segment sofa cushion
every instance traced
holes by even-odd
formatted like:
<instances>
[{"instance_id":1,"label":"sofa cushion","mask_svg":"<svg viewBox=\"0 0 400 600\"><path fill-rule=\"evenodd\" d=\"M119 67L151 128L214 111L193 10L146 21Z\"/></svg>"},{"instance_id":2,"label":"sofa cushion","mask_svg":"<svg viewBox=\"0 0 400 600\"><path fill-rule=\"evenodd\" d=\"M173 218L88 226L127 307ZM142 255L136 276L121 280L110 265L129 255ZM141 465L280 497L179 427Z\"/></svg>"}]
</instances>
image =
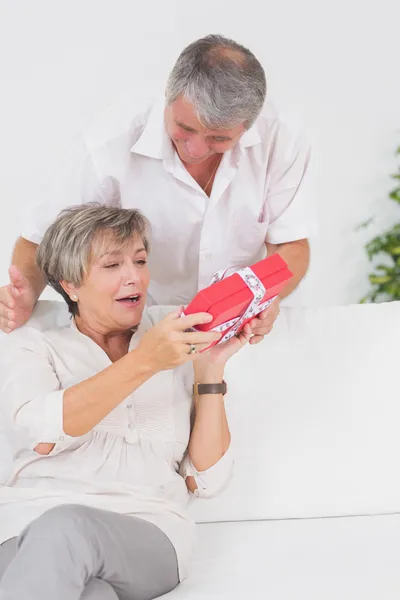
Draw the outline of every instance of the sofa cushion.
<instances>
[{"instance_id":1,"label":"sofa cushion","mask_svg":"<svg viewBox=\"0 0 400 600\"><path fill-rule=\"evenodd\" d=\"M400 421L399 354L400 348L400 302L377 305L360 305L315 309L284 309L270 335L259 345L245 348L228 362L226 374L229 390L226 401L234 446L235 462L234 476L226 492L212 500L195 502L192 513L198 521L211 521L365 514L400 511L400 479L399 475L400 447L399 425Z\"/></svg>"},{"instance_id":2,"label":"sofa cushion","mask_svg":"<svg viewBox=\"0 0 400 600\"><path fill-rule=\"evenodd\" d=\"M400 514L383 516L255 522L202 524L198 526L198 541L188 579L172 592L165 596L165 600L390 600L397 600L400 596L399 558L400 554Z\"/></svg>"}]
</instances>

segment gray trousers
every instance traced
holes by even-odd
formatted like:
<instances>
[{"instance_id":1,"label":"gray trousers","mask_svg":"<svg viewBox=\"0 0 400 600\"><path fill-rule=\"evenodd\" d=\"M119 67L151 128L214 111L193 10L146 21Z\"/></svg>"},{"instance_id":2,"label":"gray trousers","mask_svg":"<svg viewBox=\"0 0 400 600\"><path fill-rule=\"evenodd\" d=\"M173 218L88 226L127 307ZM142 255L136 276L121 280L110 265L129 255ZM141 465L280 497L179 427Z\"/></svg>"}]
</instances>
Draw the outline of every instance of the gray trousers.
<instances>
[{"instance_id":1,"label":"gray trousers","mask_svg":"<svg viewBox=\"0 0 400 600\"><path fill-rule=\"evenodd\" d=\"M175 550L168 537L156 526L138 518L79 505L63 505L49 510L29 525L19 537L9 540L0 546L0 600L151 600L172 590L179 584L177 560Z\"/></svg>"}]
</instances>

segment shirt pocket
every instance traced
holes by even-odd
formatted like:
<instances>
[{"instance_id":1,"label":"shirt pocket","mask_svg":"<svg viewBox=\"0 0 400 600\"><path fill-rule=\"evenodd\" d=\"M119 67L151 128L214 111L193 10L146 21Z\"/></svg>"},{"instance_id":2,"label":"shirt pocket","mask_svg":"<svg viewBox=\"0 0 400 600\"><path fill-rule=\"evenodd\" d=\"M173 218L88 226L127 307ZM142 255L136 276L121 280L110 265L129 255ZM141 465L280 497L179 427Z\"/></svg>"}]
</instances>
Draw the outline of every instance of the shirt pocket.
<instances>
[{"instance_id":1,"label":"shirt pocket","mask_svg":"<svg viewBox=\"0 0 400 600\"><path fill-rule=\"evenodd\" d=\"M235 220L235 225L232 229L231 238L231 245L233 252L234 258L238 259L241 264L249 265L256 261L261 259L265 253L265 244L268 227L268 221L262 222L258 221L257 217L249 211L241 211Z\"/></svg>"}]
</instances>

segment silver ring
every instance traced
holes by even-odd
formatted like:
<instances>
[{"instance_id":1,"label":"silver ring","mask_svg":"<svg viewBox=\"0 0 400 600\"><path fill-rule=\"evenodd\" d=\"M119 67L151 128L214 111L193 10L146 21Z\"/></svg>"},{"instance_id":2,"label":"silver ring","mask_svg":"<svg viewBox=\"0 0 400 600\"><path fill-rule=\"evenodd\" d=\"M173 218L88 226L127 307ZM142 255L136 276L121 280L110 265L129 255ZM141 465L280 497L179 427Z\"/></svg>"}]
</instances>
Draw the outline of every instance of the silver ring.
<instances>
[{"instance_id":1,"label":"silver ring","mask_svg":"<svg viewBox=\"0 0 400 600\"><path fill-rule=\"evenodd\" d=\"M189 353L190 354L196 353L196 346L194 344L190 344L190 348Z\"/></svg>"}]
</instances>

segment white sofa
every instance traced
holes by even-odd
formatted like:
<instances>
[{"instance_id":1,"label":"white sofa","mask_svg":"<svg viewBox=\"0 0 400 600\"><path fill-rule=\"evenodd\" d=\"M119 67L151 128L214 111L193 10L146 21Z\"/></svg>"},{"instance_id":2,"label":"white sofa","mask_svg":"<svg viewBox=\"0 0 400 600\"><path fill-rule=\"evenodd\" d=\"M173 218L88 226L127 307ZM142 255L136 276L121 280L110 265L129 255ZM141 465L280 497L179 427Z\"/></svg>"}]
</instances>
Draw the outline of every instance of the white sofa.
<instances>
[{"instance_id":1,"label":"white sofa","mask_svg":"<svg viewBox=\"0 0 400 600\"><path fill-rule=\"evenodd\" d=\"M309 309L283 309L273 331L260 346L246 348L230 362L226 376L229 386L227 404L236 457L234 477L228 489L217 499L196 502L191 506L198 525L199 539L189 579L164 598L192 600L391 600L400 598L400 363L400 302L390 304ZM45 322L66 318L59 303L40 302L35 315L37 327Z\"/></svg>"}]
</instances>

